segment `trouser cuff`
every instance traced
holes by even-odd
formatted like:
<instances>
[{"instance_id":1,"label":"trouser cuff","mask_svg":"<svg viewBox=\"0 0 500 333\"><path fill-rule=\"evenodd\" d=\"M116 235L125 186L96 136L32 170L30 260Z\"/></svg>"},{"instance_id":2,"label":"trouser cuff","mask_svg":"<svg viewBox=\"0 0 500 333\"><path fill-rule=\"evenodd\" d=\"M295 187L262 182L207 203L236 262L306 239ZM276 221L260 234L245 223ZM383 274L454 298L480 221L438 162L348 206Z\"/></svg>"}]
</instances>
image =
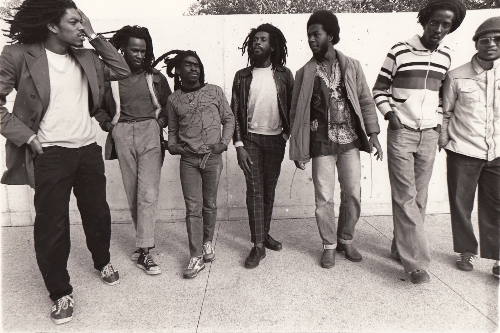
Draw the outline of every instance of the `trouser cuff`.
<instances>
[{"instance_id":1,"label":"trouser cuff","mask_svg":"<svg viewBox=\"0 0 500 333\"><path fill-rule=\"evenodd\" d=\"M351 244L353 243L353 239L349 240L345 240L340 238L337 238L337 242L343 244Z\"/></svg>"},{"instance_id":2,"label":"trouser cuff","mask_svg":"<svg viewBox=\"0 0 500 333\"><path fill-rule=\"evenodd\" d=\"M324 250L331 249L331 250L336 249L337 245L338 244L323 244L323 246Z\"/></svg>"}]
</instances>

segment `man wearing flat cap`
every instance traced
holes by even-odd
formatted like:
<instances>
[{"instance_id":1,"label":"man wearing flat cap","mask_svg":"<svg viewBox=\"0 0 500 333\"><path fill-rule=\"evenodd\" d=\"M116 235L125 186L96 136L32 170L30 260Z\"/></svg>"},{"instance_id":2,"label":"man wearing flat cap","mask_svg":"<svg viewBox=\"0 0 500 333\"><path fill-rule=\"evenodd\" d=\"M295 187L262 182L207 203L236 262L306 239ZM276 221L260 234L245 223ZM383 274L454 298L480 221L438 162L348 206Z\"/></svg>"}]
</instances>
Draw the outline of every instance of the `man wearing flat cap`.
<instances>
[{"instance_id":1,"label":"man wearing flat cap","mask_svg":"<svg viewBox=\"0 0 500 333\"><path fill-rule=\"evenodd\" d=\"M459 254L456 264L459 269L466 271L472 271L478 251L478 243L474 234L471 217L476 189L478 187L478 219L481 257L496 260L492 272L495 277L500 277L499 257L500 253L500 91L497 86L500 79L500 17L492 17L483 22L477 29L473 38L477 52L469 62L449 72L443 86L443 124L438 146L445 149L447 154L447 177L454 249Z\"/></svg>"},{"instance_id":2,"label":"man wearing flat cap","mask_svg":"<svg viewBox=\"0 0 500 333\"><path fill-rule=\"evenodd\" d=\"M402 262L405 272L409 273L411 282L415 284L428 282L430 278L427 271L430 263L430 252L424 228L424 224L429 182L431 177L442 120L441 87L446 74L450 67L451 61L448 48L441 43L444 37L458 28L465 17L466 7L458 0L431 0L418 12L418 20L424 30L422 36L417 35L406 41L395 44L389 51L373 89L374 100L379 110L389 122L387 140L388 167L391 186L394 232L390 256Z\"/></svg>"}]
</instances>

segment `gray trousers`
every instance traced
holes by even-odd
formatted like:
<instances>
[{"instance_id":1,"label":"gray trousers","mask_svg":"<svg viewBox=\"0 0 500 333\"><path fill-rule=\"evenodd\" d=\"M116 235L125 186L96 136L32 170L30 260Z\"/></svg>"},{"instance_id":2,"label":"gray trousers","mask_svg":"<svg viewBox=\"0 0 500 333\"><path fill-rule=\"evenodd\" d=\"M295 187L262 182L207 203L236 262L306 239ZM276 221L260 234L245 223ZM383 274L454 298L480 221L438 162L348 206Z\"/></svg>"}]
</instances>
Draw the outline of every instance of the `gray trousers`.
<instances>
[{"instance_id":1,"label":"gray trousers","mask_svg":"<svg viewBox=\"0 0 500 333\"><path fill-rule=\"evenodd\" d=\"M430 253L424 225L429 183L432 173L436 152L438 138L439 134L435 130L431 129L419 132L413 131L404 128L397 130L388 130L387 145L388 165L391 187L394 230L394 237L391 250L394 257L399 254L405 271L409 273L417 269L428 269L430 262Z\"/></svg>"},{"instance_id":2,"label":"gray trousers","mask_svg":"<svg viewBox=\"0 0 500 333\"><path fill-rule=\"evenodd\" d=\"M143 248L154 246L154 234L156 218L156 212L162 161L160 142L160 134L161 128L155 119L136 122L127 122L119 123L113 128L112 136L114 140L125 189L134 226L136 230L136 247Z\"/></svg>"}]
</instances>

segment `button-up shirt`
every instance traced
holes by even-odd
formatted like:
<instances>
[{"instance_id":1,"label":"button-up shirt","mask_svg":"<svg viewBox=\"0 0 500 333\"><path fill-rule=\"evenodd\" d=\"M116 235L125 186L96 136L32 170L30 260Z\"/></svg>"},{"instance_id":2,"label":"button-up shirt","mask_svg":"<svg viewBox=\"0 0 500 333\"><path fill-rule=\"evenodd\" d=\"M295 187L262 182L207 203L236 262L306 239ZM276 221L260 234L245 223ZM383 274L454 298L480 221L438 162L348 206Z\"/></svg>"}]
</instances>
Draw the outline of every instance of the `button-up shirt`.
<instances>
[{"instance_id":1,"label":"button-up shirt","mask_svg":"<svg viewBox=\"0 0 500 333\"><path fill-rule=\"evenodd\" d=\"M474 56L471 61L449 72L443 87L443 123L439 143L440 147L468 156L490 161L500 157L500 59L494 61L493 69L487 70L482 68Z\"/></svg>"}]
</instances>

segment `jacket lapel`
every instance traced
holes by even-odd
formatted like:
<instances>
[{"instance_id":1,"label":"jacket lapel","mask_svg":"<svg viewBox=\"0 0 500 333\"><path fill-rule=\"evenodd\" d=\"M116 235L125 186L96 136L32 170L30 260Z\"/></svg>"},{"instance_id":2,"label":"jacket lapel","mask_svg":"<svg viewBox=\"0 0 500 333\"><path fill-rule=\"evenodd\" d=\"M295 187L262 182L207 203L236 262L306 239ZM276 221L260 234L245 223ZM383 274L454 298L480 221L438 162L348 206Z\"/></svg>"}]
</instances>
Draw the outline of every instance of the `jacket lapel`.
<instances>
[{"instance_id":1,"label":"jacket lapel","mask_svg":"<svg viewBox=\"0 0 500 333\"><path fill-rule=\"evenodd\" d=\"M70 50L75 58L82 67L87 77L90 91L92 96L93 105L88 107L95 108L98 104L99 97L98 80L96 72L93 57L91 53L90 56L84 56L87 50L83 50L71 48Z\"/></svg>"},{"instance_id":2,"label":"jacket lapel","mask_svg":"<svg viewBox=\"0 0 500 333\"><path fill-rule=\"evenodd\" d=\"M36 43L31 46L28 52L25 56L26 62L32 79L40 97L43 107L42 116L47 110L50 99L50 81L48 63L47 55L46 55L43 43Z\"/></svg>"}]
</instances>

